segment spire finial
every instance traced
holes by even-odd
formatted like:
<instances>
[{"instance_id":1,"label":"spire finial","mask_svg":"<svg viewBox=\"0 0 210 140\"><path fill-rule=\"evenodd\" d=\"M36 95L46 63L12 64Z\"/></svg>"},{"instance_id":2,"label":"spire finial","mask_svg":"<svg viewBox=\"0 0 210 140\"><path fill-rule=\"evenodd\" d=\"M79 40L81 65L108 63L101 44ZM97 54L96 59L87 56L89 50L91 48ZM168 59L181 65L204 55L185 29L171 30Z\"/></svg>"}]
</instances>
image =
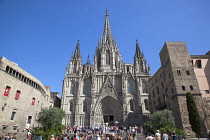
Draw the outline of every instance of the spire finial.
<instances>
[{"instance_id":1,"label":"spire finial","mask_svg":"<svg viewBox=\"0 0 210 140\"><path fill-rule=\"evenodd\" d=\"M136 50L135 55L136 57L140 57L141 52L140 49L139 44L137 38L136 41Z\"/></svg>"},{"instance_id":2,"label":"spire finial","mask_svg":"<svg viewBox=\"0 0 210 140\"><path fill-rule=\"evenodd\" d=\"M78 57L81 57L80 52L80 40L77 40L77 43L74 55Z\"/></svg>"},{"instance_id":3,"label":"spire finial","mask_svg":"<svg viewBox=\"0 0 210 140\"><path fill-rule=\"evenodd\" d=\"M108 9L106 7L106 16L108 16Z\"/></svg>"},{"instance_id":4,"label":"spire finial","mask_svg":"<svg viewBox=\"0 0 210 140\"><path fill-rule=\"evenodd\" d=\"M92 65L91 64L89 57L89 53L88 55L88 59L86 64L88 65Z\"/></svg>"}]
</instances>

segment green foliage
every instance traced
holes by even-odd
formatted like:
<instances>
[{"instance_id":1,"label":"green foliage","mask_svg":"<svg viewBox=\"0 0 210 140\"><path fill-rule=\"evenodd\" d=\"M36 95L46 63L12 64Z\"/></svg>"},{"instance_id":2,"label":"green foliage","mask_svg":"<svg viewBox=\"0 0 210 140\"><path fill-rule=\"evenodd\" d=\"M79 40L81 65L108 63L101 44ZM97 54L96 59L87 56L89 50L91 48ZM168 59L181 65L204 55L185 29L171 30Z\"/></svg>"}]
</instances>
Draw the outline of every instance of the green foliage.
<instances>
[{"instance_id":1,"label":"green foliage","mask_svg":"<svg viewBox=\"0 0 210 140\"><path fill-rule=\"evenodd\" d=\"M189 92L186 93L187 106L189 114L189 119L192 129L197 135L199 137L201 136L202 132L202 121L199 114L195 101L191 93Z\"/></svg>"},{"instance_id":2,"label":"green foliage","mask_svg":"<svg viewBox=\"0 0 210 140\"><path fill-rule=\"evenodd\" d=\"M158 129L162 132L166 132L170 137L172 131L175 131L176 134L179 135L185 136L186 135L184 131L180 129L174 127L168 126Z\"/></svg>"},{"instance_id":3,"label":"green foliage","mask_svg":"<svg viewBox=\"0 0 210 140\"><path fill-rule=\"evenodd\" d=\"M41 112L38 115L38 117L37 122L41 124L43 129L46 130L50 129L51 128L57 127L57 126L61 125L62 121L62 120L65 115L64 111L58 108L54 107L49 107L51 108L43 108Z\"/></svg>"},{"instance_id":4,"label":"green foliage","mask_svg":"<svg viewBox=\"0 0 210 140\"><path fill-rule=\"evenodd\" d=\"M48 108L43 108L39 114L38 113L38 117L37 122L41 124L42 127L33 128L32 131L33 134L37 137L41 135L44 140L50 139L51 135L58 136L56 135L61 135L62 131L65 127L66 126L62 125L62 120L65 115L65 112L62 110L58 108L52 107Z\"/></svg>"},{"instance_id":5,"label":"green foliage","mask_svg":"<svg viewBox=\"0 0 210 140\"><path fill-rule=\"evenodd\" d=\"M42 139L45 140L50 139L51 135L57 136L61 135L62 131L63 129L64 131L65 126L63 125L59 125L53 128L47 129L48 130L41 128L34 128L33 127L32 132L36 137L41 136L42 136Z\"/></svg>"},{"instance_id":6,"label":"green foliage","mask_svg":"<svg viewBox=\"0 0 210 140\"><path fill-rule=\"evenodd\" d=\"M150 130L154 132L157 130L161 129L159 128L170 127L174 127L175 125L174 120L172 114L173 113L169 110L165 109L166 110L158 111L156 112L151 115L150 120L145 123L144 125Z\"/></svg>"}]
</instances>

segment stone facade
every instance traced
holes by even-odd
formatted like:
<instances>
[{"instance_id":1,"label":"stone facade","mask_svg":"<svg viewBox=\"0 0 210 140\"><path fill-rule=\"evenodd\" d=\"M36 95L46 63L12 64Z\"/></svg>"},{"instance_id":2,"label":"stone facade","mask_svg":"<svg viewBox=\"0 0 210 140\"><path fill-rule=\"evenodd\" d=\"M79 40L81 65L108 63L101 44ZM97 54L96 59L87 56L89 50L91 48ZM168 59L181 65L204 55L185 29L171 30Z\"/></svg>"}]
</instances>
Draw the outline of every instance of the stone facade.
<instances>
[{"instance_id":1,"label":"stone facade","mask_svg":"<svg viewBox=\"0 0 210 140\"><path fill-rule=\"evenodd\" d=\"M15 63L10 61L4 57L0 57L0 78L1 76L0 88L1 94L0 99L0 103L1 107L0 114L1 119L0 120L0 134L18 134L24 130L22 129L38 126L37 122L35 121L38 114L43 107L48 107L52 104L50 101L50 88L45 86L37 79L22 69Z\"/></svg>"},{"instance_id":2,"label":"stone facade","mask_svg":"<svg viewBox=\"0 0 210 140\"><path fill-rule=\"evenodd\" d=\"M193 94L195 101L199 111L201 117L204 123L204 135L209 128L208 124L205 118L206 111L208 110L206 102L202 99L198 81L195 74L190 55L189 54L185 42L166 42L163 47L160 53L161 65L159 69L155 74L149 81L150 88L149 99L150 109L151 113L158 111L156 110L168 109L172 110L175 122L177 128L183 129L186 133L188 137L194 137L195 135L191 128L189 121L187 106L186 99L186 92L189 92Z\"/></svg>"},{"instance_id":3,"label":"stone facade","mask_svg":"<svg viewBox=\"0 0 210 140\"><path fill-rule=\"evenodd\" d=\"M150 77L150 69L146 62L144 55L140 50L138 42L136 40L136 51L134 57L134 64L127 63L123 63L116 41L112 37L110 26L108 13L106 12L104 30L103 35L99 41L94 58L94 64L92 65L88 58L86 65L82 65L82 58L80 54L80 45L78 41L75 51L70 60L69 65L66 69L66 73L64 78L63 85L61 107L66 113L66 117L63 121L63 125L77 125L81 126L100 125L104 123L109 123L109 125L132 125L130 126L138 125L142 125L148 118L149 113L148 108L148 81Z\"/></svg>"}]
</instances>

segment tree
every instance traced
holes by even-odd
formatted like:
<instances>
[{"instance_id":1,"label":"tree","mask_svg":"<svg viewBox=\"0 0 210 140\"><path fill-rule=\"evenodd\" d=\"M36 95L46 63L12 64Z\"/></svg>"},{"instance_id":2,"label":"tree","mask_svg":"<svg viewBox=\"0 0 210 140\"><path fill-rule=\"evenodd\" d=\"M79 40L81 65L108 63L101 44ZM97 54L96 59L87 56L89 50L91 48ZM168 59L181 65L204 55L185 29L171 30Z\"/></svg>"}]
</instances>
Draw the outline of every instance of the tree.
<instances>
[{"instance_id":1,"label":"tree","mask_svg":"<svg viewBox=\"0 0 210 140\"><path fill-rule=\"evenodd\" d=\"M51 108L43 108L39 114L38 113L38 117L37 122L41 124L41 127L34 128L32 129L32 133L36 136L42 136L44 140L50 139L51 134L52 135L56 135L54 136L60 135L65 127L66 126L62 125L62 120L65 115L65 112L62 110L58 108L54 107L49 107Z\"/></svg>"},{"instance_id":2,"label":"tree","mask_svg":"<svg viewBox=\"0 0 210 140\"><path fill-rule=\"evenodd\" d=\"M199 114L195 101L192 94L189 92L187 92L186 95L187 106L189 114L189 119L191 126L192 130L196 133L198 137L200 137L202 133L202 121Z\"/></svg>"},{"instance_id":3,"label":"tree","mask_svg":"<svg viewBox=\"0 0 210 140\"><path fill-rule=\"evenodd\" d=\"M43 129L46 130L52 128L53 128L62 124L62 120L65 115L65 112L62 110L58 108L54 107L49 107L51 108L43 108L39 114L38 113L38 117L37 122L41 124Z\"/></svg>"},{"instance_id":4,"label":"tree","mask_svg":"<svg viewBox=\"0 0 210 140\"><path fill-rule=\"evenodd\" d=\"M156 130L161 129L159 128L170 127L175 127L174 118L173 120L172 112L170 110L164 109L166 110L158 111L152 114L149 121L148 121L144 124L146 127L154 132Z\"/></svg>"}]
</instances>

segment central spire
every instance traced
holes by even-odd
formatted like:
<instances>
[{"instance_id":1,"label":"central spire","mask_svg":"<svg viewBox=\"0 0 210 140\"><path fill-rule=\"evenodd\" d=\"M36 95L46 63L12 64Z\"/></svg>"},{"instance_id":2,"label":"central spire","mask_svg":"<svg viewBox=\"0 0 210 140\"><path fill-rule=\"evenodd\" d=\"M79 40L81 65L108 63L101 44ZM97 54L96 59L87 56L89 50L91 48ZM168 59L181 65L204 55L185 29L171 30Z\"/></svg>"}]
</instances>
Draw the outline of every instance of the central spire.
<instances>
[{"instance_id":1,"label":"central spire","mask_svg":"<svg viewBox=\"0 0 210 140\"><path fill-rule=\"evenodd\" d=\"M108 10L106 9L105 21L104 30L104 36L111 36L111 32L109 20Z\"/></svg>"},{"instance_id":2,"label":"central spire","mask_svg":"<svg viewBox=\"0 0 210 140\"><path fill-rule=\"evenodd\" d=\"M108 10L106 10L105 21L104 27L103 38L103 43L106 44L110 44L108 45L112 44L113 40L112 38L110 24L109 19Z\"/></svg>"}]
</instances>

